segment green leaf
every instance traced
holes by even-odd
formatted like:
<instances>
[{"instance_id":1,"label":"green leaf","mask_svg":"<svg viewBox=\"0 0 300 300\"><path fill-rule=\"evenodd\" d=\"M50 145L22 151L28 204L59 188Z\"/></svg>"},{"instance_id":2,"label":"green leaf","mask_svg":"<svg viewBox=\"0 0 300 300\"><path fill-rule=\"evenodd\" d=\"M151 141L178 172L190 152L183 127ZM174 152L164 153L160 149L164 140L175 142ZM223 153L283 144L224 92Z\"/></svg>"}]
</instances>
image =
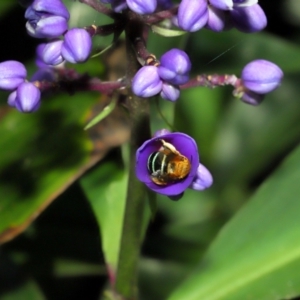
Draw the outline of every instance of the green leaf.
<instances>
[{"instance_id":1,"label":"green leaf","mask_svg":"<svg viewBox=\"0 0 300 300\"><path fill-rule=\"evenodd\" d=\"M153 32L158 34L162 36L168 37L172 37L179 36L186 34L186 32L185 31L177 30L173 30L161 27L156 25L152 25L151 28Z\"/></svg>"},{"instance_id":2,"label":"green leaf","mask_svg":"<svg viewBox=\"0 0 300 300\"><path fill-rule=\"evenodd\" d=\"M288 158L269 180L265 182L249 202L233 218L221 231L211 246L193 275L179 287L175 291L168 299L173 300L196 300L200 299L211 300L225 300L256 299L265 300L290 298L300 294L300 220L299 216L300 206L299 196L300 192L300 146Z\"/></svg>"},{"instance_id":3,"label":"green leaf","mask_svg":"<svg viewBox=\"0 0 300 300\"><path fill-rule=\"evenodd\" d=\"M123 223L127 185L127 175L118 161L114 160L115 161L109 161L102 164L81 178L80 182L87 197L91 205L100 228L102 240L103 250L106 262L112 270L116 270L117 263L119 255L120 242Z\"/></svg>"},{"instance_id":4,"label":"green leaf","mask_svg":"<svg viewBox=\"0 0 300 300\"><path fill-rule=\"evenodd\" d=\"M84 129L86 130L92 127L108 116L114 109L116 106L117 101L117 97L113 97L111 100L111 102L95 117L86 125Z\"/></svg>"},{"instance_id":5,"label":"green leaf","mask_svg":"<svg viewBox=\"0 0 300 300\"><path fill-rule=\"evenodd\" d=\"M97 93L78 93L72 97L64 94L44 101L39 111L33 114L23 114L15 110L8 109L2 111L0 122L0 147L1 151L0 162L0 243L10 240L25 229L51 202L90 167L105 155L110 148L120 144L125 135L123 122L118 125L118 120L121 116L110 116L105 124L100 124L89 132L83 131L84 121L86 116L95 102ZM122 136L120 136L120 127L122 131Z\"/></svg>"}]
</instances>

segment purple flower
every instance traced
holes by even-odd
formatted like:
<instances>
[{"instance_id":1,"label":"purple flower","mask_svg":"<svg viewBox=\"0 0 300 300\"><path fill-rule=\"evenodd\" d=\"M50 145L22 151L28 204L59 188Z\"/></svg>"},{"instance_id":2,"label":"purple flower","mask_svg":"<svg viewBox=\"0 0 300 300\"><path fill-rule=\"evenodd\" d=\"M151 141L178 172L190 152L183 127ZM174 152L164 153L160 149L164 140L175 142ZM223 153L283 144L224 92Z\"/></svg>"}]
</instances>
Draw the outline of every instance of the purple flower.
<instances>
[{"instance_id":1,"label":"purple flower","mask_svg":"<svg viewBox=\"0 0 300 300\"><path fill-rule=\"evenodd\" d=\"M207 22L208 18L208 5L206 0L182 0L179 6L178 11L177 21L180 28L184 29L186 31L193 32L198 30L205 26Z\"/></svg>"},{"instance_id":2,"label":"purple flower","mask_svg":"<svg viewBox=\"0 0 300 300\"><path fill-rule=\"evenodd\" d=\"M24 82L27 75L27 72L25 66L21 63L20 62L11 60L12 61L7 61L0 63L0 89L7 90L13 90L17 88L20 84Z\"/></svg>"},{"instance_id":3,"label":"purple flower","mask_svg":"<svg viewBox=\"0 0 300 300\"><path fill-rule=\"evenodd\" d=\"M188 56L184 51L177 49L171 49L163 55L160 60L160 64L158 68L158 72L161 79L175 85L185 84L189 79L189 73L191 69L191 62Z\"/></svg>"},{"instance_id":4,"label":"purple flower","mask_svg":"<svg viewBox=\"0 0 300 300\"><path fill-rule=\"evenodd\" d=\"M29 20L26 24L26 28L29 35L38 38L54 38L59 36L63 34L68 28L68 21L70 16L68 10L64 5L61 0L35 0L32 5L28 7L25 13L25 18Z\"/></svg>"},{"instance_id":5,"label":"purple flower","mask_svg":"<svg viewBox=\"0 0 300 300\"><path fill-rule=\"evenodd\" d=\"M32 83L28 82L23 82L25 83L20 84L17 89L16 92L16 96L14 102L15 107L20 111L26 113L35 111L39 108L40 104L40 100L41 94L39 89Z\"/></svg>"},{"instance_id":6,"label":"purple flower","mask_svg":"<svg viewBox=\"0 0 300 300\"><path fill-rule=\"evenodd\" d=\"M275 64L266 60L260 59L251 62L244 67L241 77L243 86L249 90L256 93L261 94L265 94L270 92L277 88L280 84L283 77L283 73L281 69Z\"/></svg>"},{"instance_id":7,"label":"purple flower","mask_svg":"<svg viewBox=\"0 0 300 300\"><path fill-rule=\"evenodd\" d=\"M64 60L63 56L62 58L61 52L63 41L61 40L54 40L46 44L42 47L41 56L42 60L48 65L57 65L63 62Z\"/></svg>"},{"instance_id":8,"label":"purple flower","mask_svg":"<svg viewBox=\"0 0 300 300\"><path fill-rule=\"evenodd\" d=\"M158 193L169 196L175 200L178 199L185 190L190 187L199 190L210 186L212 182L212 178L209 177L208 173L205 173L199 162L199 155L197 145L194 139L186 134L177 132L171 133L165 130L159 130L152 139L148 140L137 150L136 157L136 173L137 177L141 182L145 183L148 188ZM188 174L184 177L177 180L176 178L170 181L166 181L162 184L157 184L153 179L157 174L162 175L162 172L167 172L168 166L164 165L164 162L157 158L156 153L163 151L162 148L163 143L168 143L174 148L171 153L173 155L175 149L180 155L185 157L190 162L190 168ZM155 175L149 171L149 164L154 168L158 169ZM166 153L171 152L168 150L167 152L163 152L165 155L171 155ZM174 165L172 167L170 172L174 172ZM176 173L176 176L178 177L177 171Z\"/></svg>"},{"instance_id":9,"label":"purple flower","mask_svg":"<svg viewBox=\"0 0 300 300\"><path fill-rule=\"evenodd\" d=\"M140 97L151 97L158 94L161 91L162 87L162 82L159 76L157 67L153 66L144 66L136 73L132 81L132 90L134 94Z\"/></svg>"},{"instance_id":10,"label":"purple flower","mask_svg":"<svg viewBox=\"0 0 300 300\"><path fill-rule=\"evenodd\" d=\"M265 28L267 24L267 19L265 14L261 7L257 4L255 4L251 6L239 7L234 7L234 8L230 13L232 21L237 29L243 32L251 33L252 32L256 32L261 30Z\"/></svg>"},{"instance_id":11,"label":"purple flower","mask_svg":"<svg viewBox=\"0 0 300 300\"><path fill-rule=\"evenodd\" d=\"M71 63L76 63L83 62L87 60L90 54L92 47L92 40L90 35L86 30L78 28L75 28L70 30L66 33L64 37L64 41L62 45L61 53L63 58L67 61Z\"/></svg>"},{"instance_id":12,"label":"purple flower","mask_svg":"<svg viewBox=\"0 0 300 300\"><path fill-rule=\"evenodd\" d=\"M157 4L157 0L126 0L128 7L133 11L139 14L148 14L152 13L156 10Z\"/></svg>"},{"instance_id":13,"label":"purple flower","mask_svg":"<svg viewBox=\"0 0 300 300\"><path fill-rule=\"evenodd\" d=\"M180 90L178 86L173 85L166 82L163 82L162 86L162 90L160 94L160 96L164 99L174 102L175 101L179 98L180 94Z\"/></svg>"}]
</instances>

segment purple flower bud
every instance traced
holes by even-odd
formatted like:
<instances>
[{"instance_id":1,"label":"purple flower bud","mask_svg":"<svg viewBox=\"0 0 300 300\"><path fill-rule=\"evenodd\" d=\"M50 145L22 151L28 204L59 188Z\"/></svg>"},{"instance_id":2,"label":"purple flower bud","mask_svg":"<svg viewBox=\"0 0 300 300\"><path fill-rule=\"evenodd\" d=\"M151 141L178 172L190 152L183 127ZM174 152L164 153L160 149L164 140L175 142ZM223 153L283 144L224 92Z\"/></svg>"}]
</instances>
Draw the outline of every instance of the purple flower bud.
<instances>
[{"instance_id":1,"label":"purple flower bud","mask_svg":"<svg viewBox=\"0 0 300 300\"><path fill-rule=\"evenodd\" d=\"M153 66L144 66L137 72L132 80L132 90L134 94L140 97L151 97L158 94L161 91L162 87L162 82L159 76L157 67Z\"/></svg>"},{"instance_id":2,"label":"purple flower bud","mask_svg":"<svg viewBox=\"0 0 300 300\"><path fill-rule=\"evenodd\" d=\"M250 33L259 31L265 28L267 24L267 19L265 14L261 7L257 4L255 4L251 6L241 7L235 7L231 12L230 10L231 17L235 27L240 31Z\"/></svg>"},{"instance_id":3,"label":"purple flower bud","mask_svg":"<svg viewBox=\"0 0 300 300\"><path fill-rule=\"evenodd\" d=\"M233 0L209 0L211 6L213 6L215 8L222 10L232 10L233 6Z\"/></svg>"},{"instance_id":4,"label":"purple flower bud","mask_svg":"<svg viewBox=\"0 0 300 300\"><path fill-rule=\"evenodd\" d=\"M160 65L158 69L159 76L164 80L172 84L177 85L183 84L187 82L189 78L189 73L191 69L191 62L188 56L184 51L177 49L171 49L162 56L160 60Z\"/></svg>"},{"instance_id":5,"label":"purple flower bud","mask_svg":"<svg viewBox=\"0 0 300 300\"><path fill-rule=\"evenodd\" d=\"M25 18L29 20L26 24L26 28L29 35L39 38L54 38L59 36L67 30L68 26L68 21L70 16L68 10L64 5L61 0L35 0L32 5L28 7L25 13Z\"/></svg>"},{"instance_id":6,"label":"purple flower bud","mask_svg":"<svg viewBox=\"0 0 300 300\"><path fill-rule=\"evenodd\" d=\"M206 0L182 0L179 6L178 11L177 21L180 28L184 29L186 31L193 32L198 30L205 26L207 22L208 18L208 5Z\"/></svg>"},{"instance_id":7,"label":"purple flower bud","mask_svg":"<svg viewBox=\"0 0 300 300\"><path fill-rule=\"evenodd\" d=\"M170 133L172 132L167 129L161 129L159 130L154 133L154 137L159 137Z\"/></svg>"},{"instance_id":8,"label":"purple flower bud","mask_svg":"<svg viewBox=\"0 0 300 300\"><path fill-rule=\"evenodd\" d=\"M63 41L61 40L54 40L50 42L46 44L45 44L42 50L41 56L43 61L48 65L57 65L63 62L65 60L64 59L61 54L61 52Z\"/></svg>"},{"instance_id":9,"label":"purple flower bud","mask_svg":"<svg viewBox=\"0 0 300 300\"><path fill-rule=\"evenodd\" d=\"M30 81L32 82L37 81L46 81L51 82L55 81L55 74L53 68L49 67L45 67L37 70L32 76Z\"/></svg>"},{"instance_id":10,"label":"purple flower bud","mask_svg":"<svg viewBox=\"0 0 300 300\"><path fill-rule=\"evenodd\" d=\"M139 14L148 14L152 13L156 10L157 4L157 0L126 0L128 7L133 11Z\"/></svg>"},{"instance_id":11,"label":"purple flower bud","mask_svg":"<svg viewBox=\"0 0 300 300\"><path fill-rule=\"evenodd\" d=\"M46 45L46 43L41 43L43 44L39 44L36 49L36 58L35 62L36 64L39 68L43 68L48 66L43 60L42 53L43 55L43 51Z\"/></svg>"},{"instance_id":12,"label":"purple flower bud","mask_svg":"<svg viewBox=\"0 0 300 300\"><path fill-rule=\"evenodd\" d=\"M15 107L20 111L25 113L29 112L33 112L35 111L39 108L40 104L40 100L41 94L39 89L32 83L28 82L24 82L18 86L16 93L15 103Z\"/></svg>"},{"instance_id":13,"label":"purple flower bud","mask_svg":"<svg viewBox=\"0 0 300 300\"><path fill-rule=\"evenodd\" d=\"M283 72L278 66L271 62L266 60L259 59L251 62L244 67L241 77L244 88L245 86L249 90L255 92L259 94L263 94L271 92L279 86L283 77Z\"/></svg>"},{"instance_id":14,"label":"purple flower bud","mask_svg":"<svg viewBox=\"0 0 300 300\"><path fill-rule=\"evenodd\" d=\"M213 183L213 178L211 174L207 168L204 165L200 164L199 164L196 175L192 183L189 187L192 189L196 190L201 191L210 187Z\"/></svg>"},{"instance_id":15,"label":"purple flower bud","mask_svg":"<svg viewBox=\"0 0 300 300\"><path fill-rule=\"evenodd\" d=\"M163 81L162 90L160 94L160 95L163 99L168 100L173 102L177 100L178 99L180 95L180 91L179 87L168 83Z\"/></svg>"},{"instance_id":16,"label":"purple flower bud","mask_svg":"<svg viewBox=\"0 0 300 300\"><path fill-rule=\"evenodd\" d=\"M157 0L157 5L159 9L164 10L168 9L172 7L172 1L170 0Z\"/></svg>"},{"instance_id":17,"label":"purple flower bud","mask_svg":"<svg viewBox=\"0 0 300 300\"><path fill-rule=\"evenodd\" d=\"M61 53L64 59L69 62L72 63L78 63L83 62L87 60L91 52L92 46L92 40L90 35L86 30L78 28L75 28L70 30L66 33L64 37L64 41L62 45Z\"/></svg>"},{"instance_id":18,"label":"purple flower bud","mask_svg":"<svg viewBox=\"0 0 300 300\"><path fill-rule=\"evenodd\" d=\"M225 29L225 25L227 30L228 26L226 26L228 23L227 17L224 11L216 8L212 6L209 6L208 9L208 20L206 26L205 25L206 28L216 32L219 32Z\"/></svg>"},{"instance_id":19,"label":"purple flower bud","mask_svg":"<svg viewBox=\"0 0 300 300\"><path fill-rule=\"evenodd\" d=\"M141 182L145 183L147 187L155 192L172 197L179 195L185 191L192 183L197 173L199 165L199 157L197 145L193 138L183 133L176 132L174 133L169 133L148 140L136 151L136 176ZM155 183L152 179L151 173L148 169L148 165L152 163L154 167L159 169L159 171L167 172L166 168L160 166L165 163L161 161L155 155L153 160L153 153L162 150L162 140L172 145L179 153L187 158L190 163L190 170L186 177L179 180L175 180L162 185Z\"/></svg>"},{"instance_id":20,"label":"purple flower bud","mask_svg":"<svg viewBox=\"0 0 300 300\"><path fill-rule=\"evenodd\" d=\"M15 103L17 92L16 90L11 93L10 94L8 98L8 101L7 102L9 106L14 107L15 107Z\"/></svg>"},{"instance_id":21,"label":"purple flower bud","mask_svg":"<svg viewBox=\"0 0 300 300\"><path fill-rule=\"evenodd\" d=\"M12 61L7 61L0 63L0 89L7 90L13 90L17 88L20 84L24 82L27 75L27 72L25 66L21 63L20 62L11 60Z\"/></svg>"},{"instance_id":22,"label":"purple flower bud","mask_svg":"<svg viewBox=\"0 0 300 300\"><path fill-rule=\"evenodd\" d=\"M260 94L247 90L242 94L241 99L242 101L246 103L254 106L258 106L263 100L265 96L265 94Z\"/></svg>"}]
</instances>

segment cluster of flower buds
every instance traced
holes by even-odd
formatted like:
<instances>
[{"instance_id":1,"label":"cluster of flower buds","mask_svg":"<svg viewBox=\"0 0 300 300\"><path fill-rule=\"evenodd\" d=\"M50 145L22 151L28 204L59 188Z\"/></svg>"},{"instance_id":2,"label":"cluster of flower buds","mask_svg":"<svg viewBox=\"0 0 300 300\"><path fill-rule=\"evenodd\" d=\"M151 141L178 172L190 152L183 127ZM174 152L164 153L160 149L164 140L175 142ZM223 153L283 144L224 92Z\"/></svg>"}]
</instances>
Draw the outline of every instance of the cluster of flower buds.
<instances>
[{"instance_id":1,"label":"cluster of flower buds","mask_svg":"<svg viewBox=\"0 0 300 300\"><path fill-rule=\"evenodd\" d=\"M38 50L38 56L45 64L55 66L65 61L72 63L78 63L86 61L90 54L92 47L92 40L90 34L85 29L79 28L75 28L68 30L68 23L70 16L67 9L61 0L54 0L50 1L44 0L35 0L27 9L25 13L25 18L27 19L26 28L29 35L38 38L48 38L52 39L47 43L41 45ZM63 35L63 39L59 38Z\"/></svg>"},{"instance_id":2,"label":"cluster of flower buds","mask_svg":"<svg viewBox=\"0 0 300 300\"><path fill-rule=\"evenodd\" d=\"M199 75L194 78L189 78L192 65L187 53L179 49L172 49L163 54L159 61L147 49L144 40L150 25L158 24L165 19L169 19L177 26L185 31L192 32L206 28L217 32L234 27L244 32L255 32L263 29L267 23L267 19L257 0L182 0L177 4L173 4L171 0L83 0L80 1L111 17L116 21L112 24L69 29L68 24L70 15L62 0L32 0L25 13L27 33L33 37L48 39L47 43L38 45L36 63L39 68L30 81L26 81L27 71L23 64L13 60L0 63L0 89L11 91L7 103L22 112L33 112L39 108L42 87L41 83L57 81L53 66L61 65L63 71L65 61L75 64L86 61L90 55L92 47L92 36L96 34L114 34L117 38L122 31L128 29L126 22L139 25L131 41L139 62L144 61L143 65L130 80L132 92L139 97L149 98L158 95L167 100L174 102L180 97L180 89L199 86L217 87L231 84L234 88L233 95L251 105L259 105L266 94L274 90L280 85L283 75L282 70L274 63L261 59L250 62L242 71L241 78L231 75ZM165 130L161 130L139 148L136 155L136 171L138 179L146 184L148 188L176 200L180 198L186 189L204 190L212 184L212 177L209 171L200 163L197 145L193 138L180 132L171 133ZM108 83L111 89L109 95L115 88L126 88L127 80ZM105 84L99 80L104 85L97 89L102 92ZM111 9L103 4L111 4Z\"/></svg>"},{"instance_id":3,"label":"cluster of flower buds","mask_svg":"<svg viewBox=\"0 0 300 300\"><path fill-rule=\"evenodd\" d=\"M49 67L58 65L66 61L72 63L78 63L86 61L90 54L92 47L92 40L91 36L85 29L79 28L75 28L68 30L69 12L61 0L34 0L26 10L25 17L27 19L26 28L29 35L36 38L49 38L49 42L40 44L37 48L37 55L36 64L40 69L33 76L30 82L26 81L27 73L25 67L22 63L15 61L7 61L0 64L0 70L1 74L0 83L0 88L6 90L12 91L8 98L8 104L22 112L31 112L35 111L39 108L41 93L34 81L40 81L45 80L50 81L54 81L54 76Z\"/></svg>"},{"instance_id":4,"label":"cluster of flower buds","mask_svg":"<svg viewBox=\"0 0 300 300\"><path fill-rule=\"evenodd\" d=\"M171 49L162 56L160 62L154 65L148 65L144 66L137 72L132 81L132 90L137 96L144 97L151 97L160 93L161 97L167 100L175 101L179 98L180 92L179 85L186 83L189 79L189 73L191 69L191 62L188 56L184 51L177 49Z\"/></svg>"},{"instance_id":5,"label":"cluster of flower buds","mask_svg":"<svg viewBox=\"0 0 300 300\"><path fill-rule=\"evenodd\" d=\"M177 15L174 16L172 20L175 25L186 31L192 32L197 31L204 27L211 30L218 32L234 27L243 32L256 32L261 30L267 26L267 19L264 12L258 3L258 0L182 0L179 5ZM100 0L104 3L110 3L115 12L120 12L125 9L128 8L138 14L150 14L159 10L169 9L172 5L172 0Z\"/></svg>"},{"instance_id":6,"label":"cluster of flower buds","mask_svg":"<svg viewBox=\"0 0 300 300\"><path fill-rule=\"evenodd\" d=\"M172 0L153 0L149 1L141 0L101 0L101 2L107 4L111 4L111 6L115 12L120 12L125 9L128 8L138 14L150 14L156 11L156 10L160 10L169 9L172 5Z\"/></svg>"},{"instance_id":7,"label":"cluster of flower buds","mask_svg":"<svg viewBox=\"0 0 300 300\"><path fill-rule=\"evenodd\" d=\"M266 27L267 23L267 20L263 10L257 2L259 0L182 0L179 5L177 18L175 20L175 24L186 31L193 32L205 27L216 32L222 31L234 27L243 32L254 32L259 31Z\"/></svg>"}]
</instances>

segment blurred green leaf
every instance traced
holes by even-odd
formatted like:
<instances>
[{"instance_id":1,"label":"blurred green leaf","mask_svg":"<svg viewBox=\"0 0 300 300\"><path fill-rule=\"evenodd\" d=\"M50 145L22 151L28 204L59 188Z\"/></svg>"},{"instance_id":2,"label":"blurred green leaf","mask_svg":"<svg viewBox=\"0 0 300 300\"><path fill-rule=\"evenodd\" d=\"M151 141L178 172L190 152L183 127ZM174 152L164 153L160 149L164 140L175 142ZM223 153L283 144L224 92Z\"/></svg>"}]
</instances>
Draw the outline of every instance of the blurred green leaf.
<instances>
[{"instance_id":1,"label":"blurred green leaf","mask_svg":"<svg viewBox=\"0 0 300 300\"><path fill-rule=\"evenodd\" d=\"M0 299L3 300L42 300L46 299L40 290L37 286L33 281L27 281L19 287L18 287L11 291L3 295L0 295Z\"/></svg>"},{"instance_id":2,"label":"blurred green leaf","mask_svg":"<svg viewBox=\"0 0 300 300\"><path fill-rule=\"evenodd\" d=\"M0 146L1 150L0 163L0 243L11 239L22 231L62 192L83 173L105 155L110 148L123 142L126 137L124 123L120 116L112 115L104 122L94 127L92 131L85 132L83 129L85 120L92 106L95 102L97 93L78 93L72 97L65 95L57 96L44 102L40 110L33 114L24 114L11 110L3 110L3 116L0 122Z\"/></svg>"},{"instance_id":3,"label":"blurred green leaf","mask_svg":"<svg viewBox=\"0 0 300 300\"><path fill-rule=\"evenodd\" d=\"M200 299L211 300L227 300L256 299L265 300L290 298L300 294L300 221L299 217L300 205L299 197L300 191L300 146L294 151L270 179L266 181L245 207L223 228L213 243L195 273L173 293L169 300L196 300Z\"/></svg>"},{"instance_id":4,"label":"blurred green leaf","mask_svg":"<svg viewBox=\"0 0 300 300\"><path fill-rule=\"evenodd\" d=\"M87 124L84 128L86 130L90 128L98 123L105 118L113 111L116 106L117 100L116 96L115 98L112 98L110 103L106 106L104 107L102 111Z\"/></svg>"},{"instance_id":5,"label":"blurred green leaf","mask_svg":"<svg viewBox=\"0 0 300 300\"><path fill-rule=\"evenodd\" d=\"M119 253L121 235L123 224L123 219L125 204L127 185L127 175L122 167L122 165L119 161L115 160L113 161L109 161L102 164L82 177L80 181L84 191L91 205L99 225L101 233L103 249L106 262L111 270L115 272L117 264Z\"/></svg>"}]
</instances>

